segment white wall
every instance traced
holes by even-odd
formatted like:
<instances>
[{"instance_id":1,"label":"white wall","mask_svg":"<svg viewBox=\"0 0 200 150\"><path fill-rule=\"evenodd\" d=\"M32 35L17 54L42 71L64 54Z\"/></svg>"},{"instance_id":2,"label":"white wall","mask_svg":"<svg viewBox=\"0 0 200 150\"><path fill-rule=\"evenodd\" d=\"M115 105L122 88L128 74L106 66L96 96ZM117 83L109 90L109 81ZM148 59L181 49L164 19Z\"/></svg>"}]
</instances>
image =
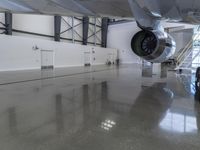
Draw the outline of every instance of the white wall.
<instances>
[{"instance_id":1,"label":"white wall","mask_svg":"<svg viewBox=\"0 0 200 150\"><path fill-rule=\"evenodd\" d=\"M123 64L130 63L141 63L141 59L135 55L132 51L131 46L131 40L134 35L140 30L137 26L136 22L129 22L131 23L127 23L114 25L109 26L108 33L108 47L118 49L119 51L119 56L121 63L125 63ZM168 23L163 21L162 24L164 27L165 28L176 27L185 25L185 28L190 28L194 26L192 25L182 24L176 23ZM176 40L181 40L179 39L178 39ZM178 42L176 43L181 43L179 42Z\"/></svg>"},{"instance_id":2,"label":"white wall","mask_svg":"<svg viewBox=\"0 0 200 150\"><path fill-rule=\"evenodd\" d=\"M131 40L134 34L138 32L140 30L137 26L135 22L130 22L132 23L127 23L115 25L109 26L108 35L108 42L107 40L108 47L110 47L115 48L119 50L119 56L121 63L138 63L140 62L140 58L138 57L132 52L131 47Z\"/></svg>"},{"instance_id":3,"label":"white wall","mask_svg":"<svg viewBox=\"0 0 200 150\"><path fill-rule=\"evenodd\" d=\"M26 37L14 36L0 35L0 43L1 47L0 52L1 52L0 59L0 71L20 70L29 69L40 69L41 67L41 50L53 50L55 55L54 62L54 67L60 67L79 66L83 66L84 64L84 51L94 51L94 55L91 57L94 58L96 59L92 62L92 66L93 65L105 64L107 60L107 55L108 57L109 53L115 53L115 60L117 57L117 50L109 48L107 49L98 47L86 46L75 44L60 42L56 42L42 39L30 38ZM39 48L39 50L34 50L33 48L36 44Z\"/></svg>"},{"instance_id":4,"label":"white wall","mask_svg":"<svg viewBox=\"0 0 200 150\"><path fill-rule=\"evenodd\" d=\"M52 16L40 15L36 15L18 14L13 14L13 29L15 29L25 31L36 33L39 33L49 35L54 35L54 17ZM20 33L15 33L13 34L17 35Z\"/></svg>"},{"instance_id":5,"label":"white wall","mask_svg":"<svg viewBox=\"0 0 200 150\"><path fill-rule=\"evenodd\" d=\"M84 66L84 51L91 51L91 64L96 65L105 64L111 52L117 60L117 50L111 49L100 48L99 46L85 46L77 44L72 44L72 41L61 40L63 42L54 42L52 38L44 37L21 33L13 32L13 36L0 35L0 42L1 46L0 53L1 51L0 60L0 71L20 70L29 69L41 69L41 50L54 50L54 67ZM30 32L54 36L54 16L41 15L23 14L13 14L13 29ZM77 33L74 33L74 39L82 41L82 26L81 21L75 20L74 24ZM72 17L63 17L61 27L61 32L69 29L72 24ZM73 32L69 31L62 34L61 37L68 38L72 38L72 33ZM97 34L96 40L97 44L102 42L98 39L101 39L101 32ZM4 23L5 19L4 13L0 13L0 21ZM92 33L93 35L94 27L90 26L89 31L89 37ZM39 50L34 50L32 47L36 45L39 47ZM94 42L94 37L88 39L89 42ZM98 19L96 24L100 25L101 23L100 19ZM90 18L90 21L93 22L95 18ZM67 22L67 23L63 20L64 18ZM80 24L79 27L75 25ZM97 27L97 31L99 30Z\"/></svg>"}]
</instances>

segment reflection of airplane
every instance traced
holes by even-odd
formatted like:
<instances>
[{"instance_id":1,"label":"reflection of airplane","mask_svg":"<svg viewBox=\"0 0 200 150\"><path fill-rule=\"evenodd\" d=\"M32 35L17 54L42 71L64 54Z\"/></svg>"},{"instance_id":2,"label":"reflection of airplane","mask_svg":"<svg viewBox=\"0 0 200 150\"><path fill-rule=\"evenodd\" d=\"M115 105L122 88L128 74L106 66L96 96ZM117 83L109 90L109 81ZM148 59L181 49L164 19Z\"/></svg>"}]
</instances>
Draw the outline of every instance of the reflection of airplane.
<instances>
[{"instance_id":1,"label":"reflection of airplane","mask_svg":"<svg viewBox=\"0 0 200 150\"><path fill-rule=\"evenodd\" d=\"M90 16L106 16L129 17L134 17L142 31L136 34L133 39L131 45L134 52L139 56L151 62L161 62L166 60L174 54L175 49L175 45L176 45L171 36L166 33L160 23L160 19L168 19L172 21L179 22L193 23L196 24L200 22L200 0L160 0L1 0L0 5L1 11L8 11L20 13L24 13L60 15L66 15L81 16L85 15Z\"/></svg>"},{"instance_id":2,"label":"reflection of airplane","mask_svg":"<svg viewBox=\"0 0 200 150\"><path fill-rule=\"evenodd\" d=\"M168 111L171 107L171 105L173 101L174 95L172 91L166 87L166 83L156 83L151 86L147 87L142 86L142 90L141 91L136 99L134 99L134 103L127 103L123 101L118 101L110 99L109 95L109 91L107 87L106 88L102 88L102 94L108 96L103 96L102 98L102 102L101 106L104 111L106 110L114 112L117 114L121 114L117 117L121 116L121 120L115 121L119 124L126 126L126 128L130 128L138 126L137 127L137 129L145 128L146 129L152 129L159 126L159 125L165 117ZM125 123L127 122L127 118L129 123Z\"/></svg>"},{"instance_id":3,"label":"reflection of airplane","mask_svg":"<svg viewBox=\"0 0 200 150\"><path fill-rule=\"evenodd\" d=\"M145 87L137 98L131 110L131 116L135 116L135 114L139 115L140 117L141 118L137 120L140 121L141 121L143 125L144 125L146 129L148 128L152 128L157 127L165 116L167 112L167 111L171 106L173 99L173 94L170 90L166 88L166 84L164 83L156 83L150 87ZM144 110L141 109L145 107L145 110L143 109ZM154 93L153 95L151 94Z\"/></svg>"}]
</instances>

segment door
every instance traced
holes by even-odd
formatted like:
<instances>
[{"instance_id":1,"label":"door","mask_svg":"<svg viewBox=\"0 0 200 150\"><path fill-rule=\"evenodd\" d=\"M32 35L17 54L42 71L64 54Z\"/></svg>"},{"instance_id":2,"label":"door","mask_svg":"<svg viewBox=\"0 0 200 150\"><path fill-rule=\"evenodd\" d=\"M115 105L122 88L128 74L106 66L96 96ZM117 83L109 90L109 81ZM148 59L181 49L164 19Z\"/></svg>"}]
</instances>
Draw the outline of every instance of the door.
<instances>
[{"instance_id":1,"label":"door","mask_svg":"<svg viewBox=\"0 0 200 150\"><path fill-rule=\"evenodd\" d=\"M108 60L107 58L108 62L106 63L110 64L114 64L115 63L114 58L114 54L113 53L109 53L108 56Z\"/></svg>"},{"instance_id":2,"label":"door","mask_svg":"<svg viewBox=\"0 0 200 150\"><path fill-rule=\"evenodd\" d=\"M90 66L91 64L91 53L89 52L84 52L84 65L86 66Z\"/></svg>"},{"instance_id":3,"label":"door","mask_svg":"<svg viewBox=\"0 0 200 150\"><path fill-rule=\"evenodd\" d=\"M54 52L51 50L41 50L41 68L44 69L53 69L54 67Z\"/></svg>"}]
</instances>

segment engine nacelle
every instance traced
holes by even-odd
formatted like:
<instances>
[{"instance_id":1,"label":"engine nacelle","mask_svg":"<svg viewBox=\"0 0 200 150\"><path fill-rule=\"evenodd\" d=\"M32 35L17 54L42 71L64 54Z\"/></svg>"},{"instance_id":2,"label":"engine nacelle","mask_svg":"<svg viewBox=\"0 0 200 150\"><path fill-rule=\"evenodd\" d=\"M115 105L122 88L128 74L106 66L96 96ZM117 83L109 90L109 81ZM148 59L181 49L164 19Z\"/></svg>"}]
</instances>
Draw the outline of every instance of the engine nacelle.
<instances>
[{"instance_id":1,"label":"engine nacelle","mask_svg":"<svg viewBox=\"0 0 200 150\"><path fill-rule=\"evenodd\" d=\"M139 32L138 32L133 38L131 42L131 46L134 53L138 56L150 62L159 63L163 62L167 60L175 53L176 45L176 44L172 37L166 33L160 32L162 31L157 30L149 31L143 30Z\"/></svg>"}]
</instances>

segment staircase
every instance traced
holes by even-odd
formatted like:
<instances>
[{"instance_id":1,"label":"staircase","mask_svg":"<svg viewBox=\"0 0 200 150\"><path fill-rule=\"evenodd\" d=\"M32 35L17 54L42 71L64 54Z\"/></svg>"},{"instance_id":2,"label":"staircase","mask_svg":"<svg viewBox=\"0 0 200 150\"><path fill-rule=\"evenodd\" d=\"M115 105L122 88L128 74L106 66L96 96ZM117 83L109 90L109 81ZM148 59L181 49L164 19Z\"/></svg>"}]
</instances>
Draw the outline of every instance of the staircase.
<instances>
[{"instance_id":1,"label":"staircase","mask_svg":"<svg viewBox=\"0 0 200 150\"><path fill-rule=\"evenodd\" d=\"M182 49L175 58L176 58L177 65L175 69L176 70L181 70L179 69L186 70L192 70L190 71L196 70L197 67L200 66L200 59L198 62L197 60L200 55L200 44L199 46L195 46L194 44L194 40L195 41L200 38L200 33L196 34L191 40L185 47L185 48ZM195 61L195 65L194 63Z\"/></svg>"},{"instance_id":2,"label":"staircase","mask_svg":"<svg viewBox=\"0 0 200 150\"><path fill-rule=\"evenodd\" d=\"M196 48L194 48L193 51L193 56L191 68L194 70L196 70L198 66L199 68L200 66L200 47Z\"/></svg>"}]
</instances>

